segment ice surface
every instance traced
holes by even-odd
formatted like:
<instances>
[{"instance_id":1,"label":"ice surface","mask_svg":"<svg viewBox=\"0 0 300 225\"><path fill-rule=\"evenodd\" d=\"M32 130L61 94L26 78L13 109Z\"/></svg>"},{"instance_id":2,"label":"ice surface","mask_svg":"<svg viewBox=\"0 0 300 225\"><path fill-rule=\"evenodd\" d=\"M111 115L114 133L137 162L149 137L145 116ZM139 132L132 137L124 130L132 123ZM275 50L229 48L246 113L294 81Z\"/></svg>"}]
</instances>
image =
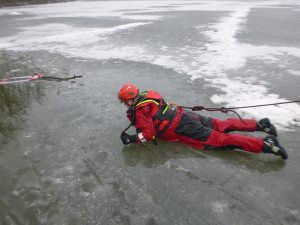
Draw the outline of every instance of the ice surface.
<instances>
[{"instance_id":1,"label":"ice surface","mask_svg":"<svg viewBox=\"0 0 300 225\"><path fill-rule=\"evenodd\" d=\"M269 92L270 83L262 82L256 74L246 74L253 79L243 77L233 78L229 71L243 69L249 60L260 60L274 65L280 62L282 57L300 57L300 47L280 46L259 46L241 42L235 36L246 28L245 24L252 9L259 7L287 7L291 4L300 4L295 1L271 1L247 2L225 1L217 4L213 1L184 1L132 1L126 2L122 1L102 2L78 2L73 3L51 4L43 6L31 6L18 9L18 15L22 14L31 15L32 20L36 17L53 18L65 17L114 18L118 17L123 20L135 20L139 22L127 22L121 25L109 27L81 27L58 23L46 23L42 25L24 27L16 35L0 39L0 49L14 50L19 51L46 50L50 52L60 53L66 56L105 60L116 58L120 59L145 62L174 70L180 73L189 75L192 80L203 78L223 93L214 95L210 98L214 103L226 106L243 106L256 104L271 103L293 100L280 97L277 93ZM122 33L127 32L133 36L140 33L143 26L149 29L158 22L167 18L163 12L173 11L223 11L225 14L213 23L203 24L190 29L196 29L199 35L205 37L206 41L201 48L188 45L168 49L158 43L152 43L146 40L142 42L134 42L127 38L123 42L119 42L115 35L126 37ZM275 106L276 111L269 108L263 108L252 110L243 110L246 115L258 119L263 115L268 115L274 123L282 128L298 124L300 107L296 105ZM280 67L289 73L297 76L299 68L290 68L289 64L280 63ZM14 9L1 9L0 14L16 14Z\"/></svg>"}]
</instances>

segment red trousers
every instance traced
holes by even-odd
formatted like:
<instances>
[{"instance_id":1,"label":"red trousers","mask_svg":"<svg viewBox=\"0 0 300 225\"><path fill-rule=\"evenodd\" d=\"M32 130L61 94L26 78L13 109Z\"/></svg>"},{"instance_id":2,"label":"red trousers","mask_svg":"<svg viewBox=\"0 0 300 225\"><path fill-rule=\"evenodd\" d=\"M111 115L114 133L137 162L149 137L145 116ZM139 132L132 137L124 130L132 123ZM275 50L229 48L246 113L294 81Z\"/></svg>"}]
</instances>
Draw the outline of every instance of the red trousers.
<instances>
[{"instance_id":1,"label":"red trousers","mask_svg":"<svg viewBox=\"0 0 300 225\"><path fill-rule=\"evenodd\" d=\"M161 137L163 139L167 141L178 141L191 146L202 149L217 148L238 148L246 151L258 153L261 152L263 145L263 139L239 134L233 134L227 133L233 131L244 131L253 132L257 130L257 124L255 120L249 119L245 119L246 125L240 119L232 118L223 121L213 118L205 117L191 111L185 111L178 109L177 115L171 125Z\"/></svg>"}]
</instances>

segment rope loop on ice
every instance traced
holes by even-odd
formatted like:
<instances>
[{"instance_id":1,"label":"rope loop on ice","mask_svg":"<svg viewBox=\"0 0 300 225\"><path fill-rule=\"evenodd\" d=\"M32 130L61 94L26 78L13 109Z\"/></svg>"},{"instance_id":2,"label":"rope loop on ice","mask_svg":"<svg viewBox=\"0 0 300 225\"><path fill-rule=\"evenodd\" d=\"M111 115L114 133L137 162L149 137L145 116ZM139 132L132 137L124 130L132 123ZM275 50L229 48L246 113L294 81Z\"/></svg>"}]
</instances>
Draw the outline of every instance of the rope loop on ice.
<instances>
[{"instance_id":1,"label":"rope loop on ice","mask_svg":"<svg viewBox=\"0 0 300 225\"><path fill-rule=\"evenodd\" d=\"M223 113L226 113L231 112L235 113L244 124L246 124L246 123L242 118L235 110L237 109L252 108L259 107L276 105L285 104L295 103L300 102L300 100L295 100L293 101L281 102L277 103L265 104L260 105L256 105L237 107L232 107L228 108L224 107L216 108L207 108L203 106L196 106L192 107L182 106L175 104L171 104L169 105L174 105L178 108L181 108L190 109L193 111L203 111L201 110L210 111L219 111Z\"/></svg>"}]
</instances>

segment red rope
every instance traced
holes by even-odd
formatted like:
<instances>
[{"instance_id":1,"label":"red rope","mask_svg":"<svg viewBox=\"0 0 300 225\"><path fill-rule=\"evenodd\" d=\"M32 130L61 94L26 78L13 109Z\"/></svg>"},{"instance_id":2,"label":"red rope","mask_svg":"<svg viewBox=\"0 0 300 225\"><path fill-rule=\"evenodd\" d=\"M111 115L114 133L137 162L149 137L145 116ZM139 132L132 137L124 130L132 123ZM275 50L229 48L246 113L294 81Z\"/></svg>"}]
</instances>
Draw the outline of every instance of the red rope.
<instances>
[{"instance_id":1,"label":"red rope","mask_svg":"<svg viewBox=\"0 0 300 225\"><path fill-rule=\"evenodd\" d=\"M178 106L179 108L183 108L190 109L193 111L200 111L204 110L209 111L220 111L223 113L231 112L235 113L244 124L246 124L246 123L236 111L233 111L237 109L250 108L261 107L266 106L277 105L284 104L295 103L300 102L300 100L295 100L293 101L283 102L267 104L257 105L247 106L237 107L233 107L225 108L227 107L215 108L207 108L203 106L185 107L187 106Z\"/></svg>"}]
</instances>

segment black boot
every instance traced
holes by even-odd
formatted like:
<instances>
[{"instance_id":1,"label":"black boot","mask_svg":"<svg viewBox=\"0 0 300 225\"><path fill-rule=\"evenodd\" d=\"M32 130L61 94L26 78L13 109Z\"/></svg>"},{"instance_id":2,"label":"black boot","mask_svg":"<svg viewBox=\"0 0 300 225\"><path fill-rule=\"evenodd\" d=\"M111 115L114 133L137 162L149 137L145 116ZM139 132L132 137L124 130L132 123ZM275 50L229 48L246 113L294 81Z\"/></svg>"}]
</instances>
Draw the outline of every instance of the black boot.
<instances>
[{"instance_id":1,"label":"black boot","mask_svg":"<svg viewBox=\"0 0 300 225\"><path fill-rule=\"evenodd\" d=\"M271 123L269 119L267 118L263 118L265 119L261 119L257 124L257 130L260 131L264 131L266 133L274 136L277 137L277 132L275 126L272 124Z\"/></svg>"},{"instance_id":2,"label":"black boot","mask_svg":"<svg viewBox=\"0 0 300 225\"><path fill-rule=\"evenodd\" d=\"M268 137L264 138L264 142L262 150L262 152L267 153L272 153L279 156L283 159L287 159L288 157L287 153L286 152L282 146L280 146L278 140L273 136L266 136Z\"/></svg>"}]
</instances>

